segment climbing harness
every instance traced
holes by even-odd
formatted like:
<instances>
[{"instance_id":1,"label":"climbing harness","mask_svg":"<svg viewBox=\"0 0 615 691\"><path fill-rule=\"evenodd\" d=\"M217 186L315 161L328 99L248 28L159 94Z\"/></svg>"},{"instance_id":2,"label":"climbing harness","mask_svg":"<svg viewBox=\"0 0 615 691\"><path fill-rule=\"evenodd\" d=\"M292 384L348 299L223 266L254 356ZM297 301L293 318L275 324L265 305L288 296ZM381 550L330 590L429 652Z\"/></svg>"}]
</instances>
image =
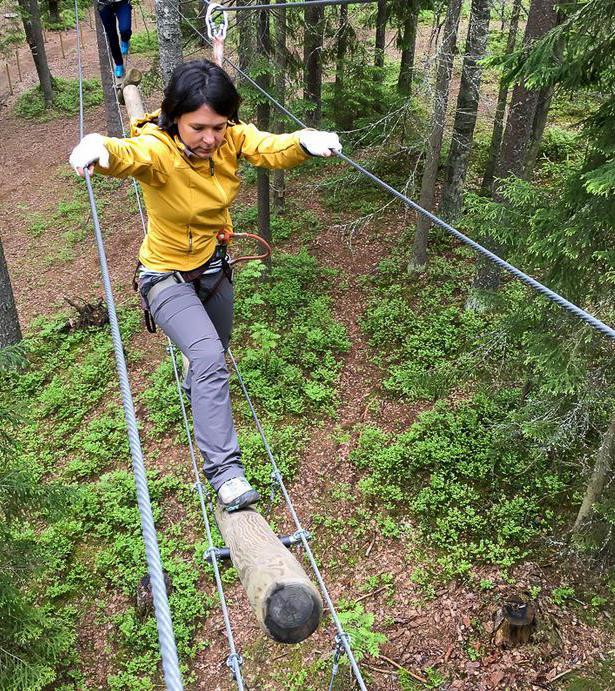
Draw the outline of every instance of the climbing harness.
<instances>
[{"instance_id":1,"label":"climbing harness","mask_svg":"<svg viewBox=\"0 0 615 691\"><path fill-rule=\"evenodd\" d=\"M139 274L143 266L138 262L133 276L132 285L134 291L139 293L141 307L143 311L146 328L150 333L156 333L156 325L149 306L156 296L168 287L181 283L192 283L204 306L217 292L225 277L232 285L233 279L233 266L241 262L256 260L264 260L271 256L271 246L260 236L250 233L235 233L230 230L222 229L216 235L217 243L216 250L210 259L198 268L186 271L174 271L167 274L161 274L160 279L152 283L144 290L140 288ZM234 258L230 258L228 252L228 243L233 239L255 239L264 249L263 254L251 255L244 255ZM219 277L204 296L200 280L206 271L215 264L220 265Z\"/></svg>"}]
</instances>

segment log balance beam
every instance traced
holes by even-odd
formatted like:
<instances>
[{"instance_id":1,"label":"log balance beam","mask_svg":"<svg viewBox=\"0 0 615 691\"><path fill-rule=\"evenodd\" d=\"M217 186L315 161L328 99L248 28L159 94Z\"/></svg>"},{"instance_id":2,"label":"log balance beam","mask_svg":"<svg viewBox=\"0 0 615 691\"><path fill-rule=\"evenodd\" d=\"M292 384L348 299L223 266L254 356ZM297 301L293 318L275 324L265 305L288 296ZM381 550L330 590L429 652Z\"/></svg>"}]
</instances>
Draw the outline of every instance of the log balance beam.
<instances>
[{"instance_id":1,"label":"log balance beam","mask_svg":"<svg viewBox=\"0 0 615 691\"><path fill-rule=\"evenodd\" d=\"M299 643L311 635L319 625L323 607L321 596L295 557L280 541L263 516L251 507L231 513L224 511L218 503L215 512L216 521L226 544L230 550L231 560L236 569L261 628L274 640L281 643Z\"/></svg>"},{"instance_id":2,"label":"log balance beam","mask_svg":"<svg viewBox=\"0 0 615 691\"><path fill-rule=\"evenodd\" d=\"M229 549L232 562L236 569L261 628L274 640L281 643L299 643L311 635L319 625L323 607L321 596L295 557L280 541L264 518L251 507L230 514L217 505L215 515L220 531ZM131 67L119 86L120 100L126 107L130 120L143 117L145 112L138 87L142 77L141 71ZM184 357L184 373L188 364Z\"/></svg>"},{"instance_id":3,"label":"log balance beam","mask_svg":"<svg viewBox=\"0 0 615 691\"><path fill-rule=\"evenodd\" d=\"M146 114L138 87L142 78L142 72L136 68L130 68L127 72L124 78L118 87L120 103L125 104L131 122L135 119L141 118Z\"/></svg>"}]
</instances>

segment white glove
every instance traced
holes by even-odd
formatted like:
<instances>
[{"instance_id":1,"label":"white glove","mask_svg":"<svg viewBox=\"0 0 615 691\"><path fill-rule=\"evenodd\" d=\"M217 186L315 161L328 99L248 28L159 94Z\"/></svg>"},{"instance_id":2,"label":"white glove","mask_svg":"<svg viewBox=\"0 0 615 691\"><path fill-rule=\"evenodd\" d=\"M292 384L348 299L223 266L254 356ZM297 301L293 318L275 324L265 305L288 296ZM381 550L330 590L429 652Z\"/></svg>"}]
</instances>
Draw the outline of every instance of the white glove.
<instances>
[{"instance_id":1,"label":"white glove","mask_svg":"<svg viewBox=\"0 0 615 691\"><path fill-rule=\"evenodd\" d=\"M329 157L332 155L331 150L340 151L341 153L342 147L338 135L334 132L311 130L300 130L299 137L300 143L305 149L309 153L314 156Z\"/></svg>"},{"instance_id":2,"label":"white glove","mask_svg":"<svg viewBox=\"0 0 615 691\"><path fill-rule=\"evenodd\" d=\"M96 133L92 133L83 137L79 144L73 150L69 158L69 162L79 175L83 176L83 169L87 167L93 172L93 164L97 162L101 167L106 168L109 166L109 153L104 145L102 136Z\"/></svg>"}]
</instances>

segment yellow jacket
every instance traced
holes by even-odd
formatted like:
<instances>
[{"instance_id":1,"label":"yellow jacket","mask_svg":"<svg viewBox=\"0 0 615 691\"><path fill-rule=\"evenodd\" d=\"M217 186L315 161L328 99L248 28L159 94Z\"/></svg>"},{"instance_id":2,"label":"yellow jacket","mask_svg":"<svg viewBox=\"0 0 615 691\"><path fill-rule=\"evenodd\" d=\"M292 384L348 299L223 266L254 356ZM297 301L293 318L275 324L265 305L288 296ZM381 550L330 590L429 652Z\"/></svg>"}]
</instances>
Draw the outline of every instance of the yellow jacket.
<instances>
[{"instance_id":1,"label":"yellow jacket","mask_svg":"<svg viewBox=\"0 0 615 691\"><path fill-rule=\"evenodd\" d=\"M185 146L177 136L173 137L155 125L155 114L133 123L129 138L104 138L104 143L109 153L110 163L108 168L95 167L98 173L120 178L134 176L141 184L148 215L148 231L139 251L139 260L146 268L159 271L191 270L205 263L214 254L216 243L215 234L222 229L232 229L232 222L228 208L237 195L240 181L237 172L239 159L243 157L253 165L269 168L290 168L310 157L300 146L298 132L287 134L273 134L259 131L252 125L241 123L227 126L224 140L211 159L199 159L188 155Z\"/></svg>"}]
</instances>

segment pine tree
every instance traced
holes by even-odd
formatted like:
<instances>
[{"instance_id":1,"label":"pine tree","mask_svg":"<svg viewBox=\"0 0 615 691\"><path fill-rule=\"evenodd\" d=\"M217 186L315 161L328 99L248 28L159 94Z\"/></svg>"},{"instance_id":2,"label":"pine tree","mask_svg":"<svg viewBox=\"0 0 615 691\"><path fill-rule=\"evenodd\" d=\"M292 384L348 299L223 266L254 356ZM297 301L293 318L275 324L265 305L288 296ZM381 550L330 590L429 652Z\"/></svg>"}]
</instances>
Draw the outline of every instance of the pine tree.
<instances>
[{"instance_id":1,"label":"pine tree","mask_svg":"<svg viewBox=\"0 0 615 691\"><path fill-rule=\"evenodd\" d=\"M324 19L324 7L320 4L312 7L308 5L304 12L304 98L311 106L306 119L309 125L316 128L320 126L322 111L322 62Z\"/></svg>"},{"instance_id":2,"label":"pine tree","mask_svg":"<svg viewBox=\"0 0 615 691\"><path fill-rule=\"evenodd\" d=\"M470 18L456 111L450 148L446 168L446 181L443 189L441 207L442 216L447 220L454 220L461 210L463 190L474 133L480 96L481 70L479 62L484 56L487 42L490 16L490 0L472 0Z\"/></svg>"},{"instance_id":3,"label":"pine tree","mask_svg":"<svg viewBox=\"0 0 615 691\"><path fill-rule=\"evenodd\" d=\"M155 0L158 40L159 46L160 67L164 86L168 83L173 71L182 61L182 40L179 13L178 0Z\"/></svg>"},{"instance_id":4,"label":"pine tree","mask_svg":"<svg viewBox=\"0 0 615 691\"><path fill-rule=\"evenodd\" d=\"M442 44L439 51L431 128L427 149L424 169L422 177L420 199L419 203L424 209L431 211L433 207L434 194L448 102L449 88L455 50L461 5L461 0L449 0L443 32ZM427 261L427 254L428 232L432 222L420 215L417 221L412 256L408 269L412 271L423 271Z\"/></svg>"},{"instance_id":5,"label":"pine tree","mask_svg":"<svg viewBox=\"0 0 615 691\"><path fill-rule=\"evenodd\" d=\"M22 337L14 296L7 265L1 241L0 242L0 349L4 348L19 342Z\"/></svg>"},{"instance_id":6,"label":"pine tree","mask_svg":"<svg viewBox=\"0 0 615 691\"><path fill-rule=\"evenodd\" d=\"M33 57L43 97L47 106L51 106L53 99L53 80L49 68L44 43L40 12L37 0L18 0L27 42Z\"/></svg>"}]
</instances>

